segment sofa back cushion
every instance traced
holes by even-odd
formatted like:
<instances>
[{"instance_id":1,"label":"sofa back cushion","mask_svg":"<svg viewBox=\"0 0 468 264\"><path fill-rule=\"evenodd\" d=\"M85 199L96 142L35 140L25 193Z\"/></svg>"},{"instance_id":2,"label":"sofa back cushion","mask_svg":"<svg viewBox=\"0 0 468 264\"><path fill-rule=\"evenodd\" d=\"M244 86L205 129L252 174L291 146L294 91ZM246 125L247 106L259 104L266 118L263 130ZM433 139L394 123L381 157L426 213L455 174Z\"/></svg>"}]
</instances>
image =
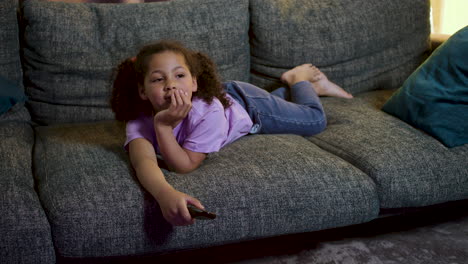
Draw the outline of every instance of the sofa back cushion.
<instances>
[{"instance_id":1,"label":"sofa back cushion","mask_svg":"<svg viewBox=\"0 0 468 264\"><path fill-rule=\"evenodd\" d=\"M231 79L248 80L250 68L248 33L249 21L247 0L184 0L153 3L135 4L103 4L26 1L23 6L24 26L24 68L26 81L25 86L30 99L30 107L33 120L41 124L45 124L96 121L114 118L109 103L112 70L124 59L135 55L141 46L159 39L171 39L180 41L191 48L203 51L212 57L217 64L222 78Z\"/></svg>"},{"instance_id":2,"label":"sofa back cushion","mask_svg":"<svg viewBox=\"0 0 468 264\"><path fill-rule=\"evenodd\" d=\"M0 1L0 44L1 42L0 51L0 76L10 81L21 89L23 89L22 74L20 57L19 52L20 50L17 14L18 0Z\"/></svg>"},{"instance_id":3,"label":"sofa back cushion","mask_svg":"<svg viewBox=\"0 0 468 264\"><path fill-rule=\"evenodd\" d=\"M18 0L2 0L0 3L0 85L0 122L5 120L30 121L30 117L28 112L24 106L24 102L27 98L24 96L23 75L21 66L20 49L18 19L17 20Z\"/></svg>"},{"instance_id":4,"label":"sofa back cushion","mask_svg":"<svg viewBox=\"0 0 468 264\"><path fill-rule=\"evenodd\" d=\"M317 66L332 80L351 93L355 93L382 88L397 88L424 58L424 53L429 47L430 26L429 21L429 0L403 0L397 1L363 0L346 1L340 0L251 0L252 66L252 82L269 90L278 86L277 81L283 71L300 64L311 63Z\"/></svg>"}]
</instances>

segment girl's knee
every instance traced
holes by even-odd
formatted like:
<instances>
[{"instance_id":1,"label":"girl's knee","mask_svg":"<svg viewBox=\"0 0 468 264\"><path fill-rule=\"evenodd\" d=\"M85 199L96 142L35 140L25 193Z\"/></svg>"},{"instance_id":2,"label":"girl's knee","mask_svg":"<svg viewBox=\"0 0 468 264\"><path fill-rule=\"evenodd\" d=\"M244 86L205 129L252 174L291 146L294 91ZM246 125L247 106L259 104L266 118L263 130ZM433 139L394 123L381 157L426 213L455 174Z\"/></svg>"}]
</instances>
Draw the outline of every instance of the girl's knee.
<instances>
[{"instance_id":1,"label":"girl's knee","mask_svg":"<svg viewBox=\"0 0 468 264\"><path fill-rule=\"evenodd\" d=\"M319 121L315 122L312 124L311 125L305 136L313 136L321 133L326 129L327 125L327 121L325 116L323 116L323 118Z\"/></svg>"}]
</instances>

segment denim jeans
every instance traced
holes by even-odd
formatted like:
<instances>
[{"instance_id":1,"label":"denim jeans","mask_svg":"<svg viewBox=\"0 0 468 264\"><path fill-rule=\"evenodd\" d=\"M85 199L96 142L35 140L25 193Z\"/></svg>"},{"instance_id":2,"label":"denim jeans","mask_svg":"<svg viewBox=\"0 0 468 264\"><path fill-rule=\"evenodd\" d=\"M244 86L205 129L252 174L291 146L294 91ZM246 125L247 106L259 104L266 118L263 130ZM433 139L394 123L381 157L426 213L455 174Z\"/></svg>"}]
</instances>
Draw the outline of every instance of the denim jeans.
<instances>
[{"instance_id":1,"label":"denim jeans","mask_svg":"<svg viewBox=\"0 0 468 264\"><path fill-rule=\"evenodd\" d=\"M254 124L250 132L252 134L262 133L263 134L295 134L305 136L309 136L317 134L323 131L326 126L326 117L318 96L313 88L311 83L307 81L297 83L290 88L281 87L270 93L262 89L251 84L237 81L233 81L224 83L225 91L230 95L244 107L248 113Z\"/></svg>"}]
</instances>

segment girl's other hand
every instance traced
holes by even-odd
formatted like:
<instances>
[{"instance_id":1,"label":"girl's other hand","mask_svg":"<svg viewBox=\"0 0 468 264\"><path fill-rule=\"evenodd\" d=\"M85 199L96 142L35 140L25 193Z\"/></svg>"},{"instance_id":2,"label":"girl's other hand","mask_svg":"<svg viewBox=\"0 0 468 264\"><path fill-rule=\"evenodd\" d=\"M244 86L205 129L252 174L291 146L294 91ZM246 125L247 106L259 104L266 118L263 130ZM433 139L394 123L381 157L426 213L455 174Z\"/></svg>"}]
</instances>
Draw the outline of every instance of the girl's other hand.
<instances>
[{"instance_id":1,"label":"girl's other hand","mask_svg":"<svg viewBox=\"0 0 468 264\"><path fill-rule=\"evenodd\" d=\"M191 109L192 105L191 100L189 97L188 93L181 90L176 89L171 95L171 102L168 109L163 110L157 113L154 118L155 123L173 127L174 128L187 116Z\"/></svg>"},{"instance_id":2,"label":"girl's other hand","mask_svg":"<svg viewBox=\"0 0 468 264\"><path fill-rule=\"evenodd\" d=\"M169 188L159 195L158 202L161 208L164 218L171 224L175 226L184 226L193 224L195 221L191 216L187 208L187 204L191 204L198 208L203 209L204 208L200 201L184 193L178 191L172 188Z\"/></svg>"}]
</instances>

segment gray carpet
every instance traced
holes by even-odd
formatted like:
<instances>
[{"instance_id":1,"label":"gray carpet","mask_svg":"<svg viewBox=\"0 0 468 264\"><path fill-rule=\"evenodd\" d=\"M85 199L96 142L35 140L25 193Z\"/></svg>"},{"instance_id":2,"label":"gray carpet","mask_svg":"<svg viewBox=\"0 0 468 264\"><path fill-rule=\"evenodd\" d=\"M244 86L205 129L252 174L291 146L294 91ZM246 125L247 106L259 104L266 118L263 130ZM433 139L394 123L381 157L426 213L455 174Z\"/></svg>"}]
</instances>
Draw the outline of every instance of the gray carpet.
<instances>
[{"instance_id":1,"label":"gray carpet","mask_svg":"<svg viewBox=\"0 0 468 264\"><path fill-rule=\"evenodd\" d=\"M468 263L468 202L456 202L448 205L432 207L421 211L408 211L401 215L382 218L365 224L349 227L304 234L285 236L207 249L203 249L161 256L151 260L152 263L206 263L271 264L342 263L371 263L396 264L402 263L421 264L450 263L457 264Z\"/></svg>"}]
</instances>

